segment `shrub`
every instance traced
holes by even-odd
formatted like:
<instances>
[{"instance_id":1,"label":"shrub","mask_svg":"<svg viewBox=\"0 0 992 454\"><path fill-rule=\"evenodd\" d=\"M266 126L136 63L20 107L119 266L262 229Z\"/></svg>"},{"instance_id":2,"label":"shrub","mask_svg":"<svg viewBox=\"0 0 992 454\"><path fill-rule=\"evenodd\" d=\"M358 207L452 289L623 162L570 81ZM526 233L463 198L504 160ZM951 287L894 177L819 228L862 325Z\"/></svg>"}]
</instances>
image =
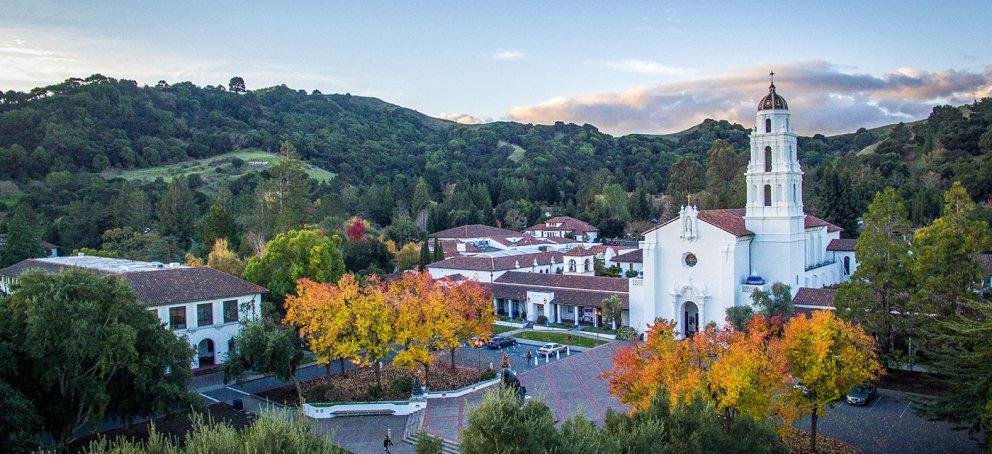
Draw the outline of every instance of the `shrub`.
<instances>
[{"instance_id":1,"label":"shrub","mask_svg":"<svg viewBox=\"0 0 992 454\"><path fill-rule=\"evenodd\" d=\"M615 334L617 340L629 340L637 337L637 332L632 327L628 326L622 326L617 329L616 336Z\"/></svg>"},{"instance_id":2,"label":"shrub","mask_svg":"<svg viewBox=\"0 0 992 454\"><path fill-rule=\"evenodd\" d=\"M383 399L383 389L378 385L373 385L368 388L366 395L366 401L375 401Z\"/></svg>"},{"instance_id":3,"label":"shrub","mask_svg":"<svg viewBox=\"0 0 992 454\"><path fill-rule=\"evenodd\" d=\"M389 385L390 393L393 395L402 395L406 393L411 391L413 386L413 380L412 376L408 375L397 377L392 380Z\"/></svg>"},{"instance_id":4,"label":"shrub","mask_svg":"<svg viewBox=\"0 0 992 454\"><path fill-rule=\"evenodd\" d=\"M230 162L231 166L231 167L236 169L241 167L245 164L244 160L238 157L233 157Z\"/></svg>"},{"instance_id":5,"label":"shrub","mask_svg":"<svg viewBox=\"0 0 992 454\"><path fill-rule=\"evenodd\" d=\"M415 447L415 454L438 454L442 453L442 448L443 446L442 441L439 437L433 436L422 430L418 435L417 441Z\"/></svg>"},{"instance_id":6,"label":"shrub","mask_svg":"<svg viewBox=\"0 0 992 454\"><path fill-rule=\"evenodd\" d=\"M546 325L548 321L548 319L544 314L540 315L536 318L536 323L540 325Z\"/></svg>"},{"instance_id":7,"label":"shrub","mask_svg":"<svg viewBox=\"0 0 992 454\"><path fill-rule=\"evenodd\" d=\"M309 390L308 394L315 396L319 396L324 399L328 401L332 401L336 400L334 394L335 394L335 390L332 384L328 383L321 383L316 385L315 385Z\"/></svg>"},{"instance_id":8,"label":"shrub","mask_svg":"<svg viewBox=\"0 0 992 454\"><path fill-rule=\"evenodd\" d=\"M639 273L638 271L632 269L625 271L625 276L628 278L634 278L638 277Z\"/></svg>"},{"instance_id":9,"label":"shrub","mask_svg":"<svg viewBox=\"0 0 992 454\"><path fill-rule=\"evenodd\" d=\"M488 368L484 370L480 376L480 381L484 381L491 380L497 377L497 373L493 370Z\"/></svg>"}]
</instances>

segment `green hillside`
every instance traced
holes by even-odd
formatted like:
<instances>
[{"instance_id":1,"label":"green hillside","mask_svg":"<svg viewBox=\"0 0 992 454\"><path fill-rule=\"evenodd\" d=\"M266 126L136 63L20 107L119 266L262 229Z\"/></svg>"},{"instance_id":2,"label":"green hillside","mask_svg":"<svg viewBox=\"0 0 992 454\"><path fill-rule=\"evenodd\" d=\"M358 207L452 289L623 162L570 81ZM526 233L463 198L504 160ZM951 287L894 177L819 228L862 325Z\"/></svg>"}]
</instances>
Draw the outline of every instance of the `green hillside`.
<instances>
[{"instance_id":1,"label":"green hillside","mask_svg":"<svg viewBox=\"0 0 992 454\"><path fill-rule=\"evenodd\" d=\"M215 183L219 180L227 180L255 172L260 172L278 162L281 158L277 154L256 150L245 150L236 152L231 152L208 158L198 159L140 169L104 171L103 175L109 178L119 177L131 181L135 180L149 182L162 177L167 182L180 175L187 176L198 174L205 182ZM304 167L309 176L318 182L327 183L334 179L335 174L306 163Z\"/></svg>"}]
</instances>

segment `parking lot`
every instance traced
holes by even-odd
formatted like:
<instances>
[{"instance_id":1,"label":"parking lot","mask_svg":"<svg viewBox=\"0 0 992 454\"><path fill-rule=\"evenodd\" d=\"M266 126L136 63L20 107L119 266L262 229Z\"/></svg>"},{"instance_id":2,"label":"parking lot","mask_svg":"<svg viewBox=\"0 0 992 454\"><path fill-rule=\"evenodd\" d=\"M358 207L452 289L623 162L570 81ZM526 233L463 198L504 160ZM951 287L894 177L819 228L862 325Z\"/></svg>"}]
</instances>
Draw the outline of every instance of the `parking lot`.
<instances>
[{"instance_id":1,"label":"parking lot","mask_svg":"<svg viewBox=\"0 0 992 454\"><path fill-rule=\"evenodd\" d=\"M818 427L820 433L834 437L852 445L867 454L874 453L906 453L917 452L936 453L940 452L957 453L979 452L978 445L969 439L965 431L954 431L949 424L941 422L931 422L915 414L907 397L900 393L882 390L879 396L864 407L851 406L842 401L838 401L833 408L828 408L826 417L820 417ZM809 426L808 420L804 420L795 425L806 430Z\"/></svg>"}]
</instances>

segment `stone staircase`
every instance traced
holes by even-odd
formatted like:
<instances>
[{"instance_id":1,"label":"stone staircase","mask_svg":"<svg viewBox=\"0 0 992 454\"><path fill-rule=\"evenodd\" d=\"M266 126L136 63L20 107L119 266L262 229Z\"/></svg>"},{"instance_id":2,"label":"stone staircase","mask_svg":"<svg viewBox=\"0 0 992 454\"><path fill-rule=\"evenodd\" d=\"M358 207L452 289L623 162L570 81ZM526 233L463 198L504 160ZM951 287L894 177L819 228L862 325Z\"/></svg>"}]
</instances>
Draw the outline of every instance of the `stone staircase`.
<instances>
[{"instance_id":1,"label":"stone staircase","mask_svg":"<svg viewBox=\"0 0 992 454\"><path fill-rule=\"evenodd\" d=\"M421 410L409 415L405 426L402 441L415 446L420 432L422 428L425 410ZM442 454L457 454L460 452L458 443L442 438Z\"/></svg>"}]
</instances>

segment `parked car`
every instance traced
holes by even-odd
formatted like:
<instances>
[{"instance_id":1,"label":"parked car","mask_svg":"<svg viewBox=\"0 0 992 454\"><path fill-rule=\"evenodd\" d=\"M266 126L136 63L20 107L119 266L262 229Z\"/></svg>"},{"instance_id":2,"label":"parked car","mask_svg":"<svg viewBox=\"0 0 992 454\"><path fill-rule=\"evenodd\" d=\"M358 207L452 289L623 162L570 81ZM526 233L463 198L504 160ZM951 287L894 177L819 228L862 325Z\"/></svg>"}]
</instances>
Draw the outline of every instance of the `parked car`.
<instances>
[{"instance_id":1,"label":"parked car","mask_svg":"<svg viewBox=\"0 0 992 454\"><path fill-rule=\"evenodd\" d=\"M486 344L487 349L499 349L511 346L516 345L517 341L513 337L493 336Z\"/></svg>"},{"instance_id":2,"label":"parked car","mask_svg":"<svg viewBox=\"0 0 992 454\"><path fill-rule=\"evenodd\" d=\"M548 356L555 354L559 352L564 352L566 349L566 347L560 344L554 343L547 343L541 347L537 350L538 354Z\"/></svg>"},{"instance_id":3,"label":"parked car","mask_svg":"<svg viewBox=\"0 0 992 454\"><path fill-rule=\"evenodd\" d=\"M877 396L877 389L872 383L864 383L853 388L846 394L846 400L848 404L861 406L866 405L869 401Z\"/></svg>"}]
</instances>

